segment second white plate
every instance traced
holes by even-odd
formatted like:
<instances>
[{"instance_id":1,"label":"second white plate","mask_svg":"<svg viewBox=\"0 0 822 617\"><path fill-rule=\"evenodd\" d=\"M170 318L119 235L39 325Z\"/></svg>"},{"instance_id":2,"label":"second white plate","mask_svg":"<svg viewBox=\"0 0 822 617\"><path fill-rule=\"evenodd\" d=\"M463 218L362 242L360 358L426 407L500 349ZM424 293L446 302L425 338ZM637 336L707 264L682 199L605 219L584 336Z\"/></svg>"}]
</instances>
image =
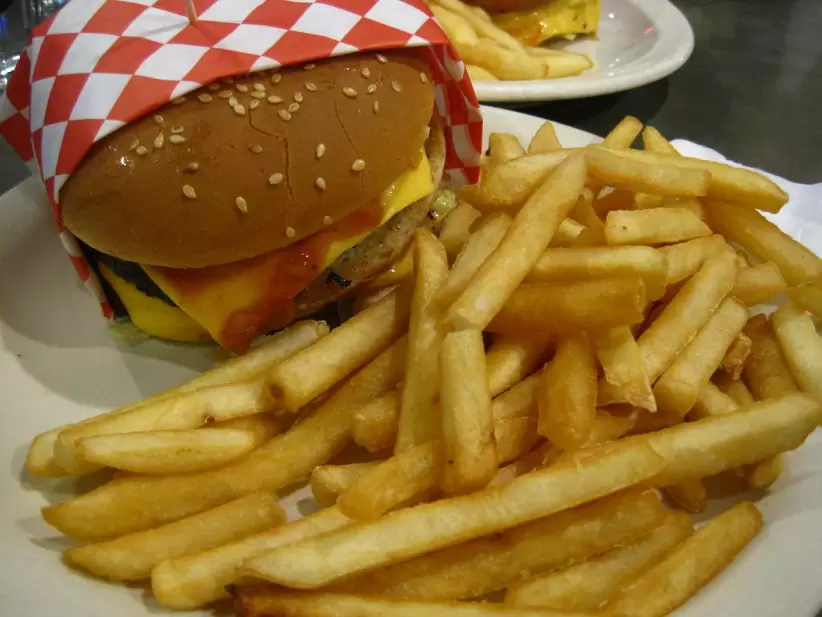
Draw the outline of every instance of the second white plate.
<instances>
[{"instance_id":1,"label":"second white plate","mask_svg":"<svg viewBox=\"0 0 822 617\"><path fill-rule=\"evenodd\" d=\"M581 98L602 95L634 88L668 76L682 66L690 56L694 45L693 30L685 17L669 0L602 0L598 40L583 38L572 42L553 44L557 47L588 54L595 61L595 67L578 76L533 81L478 81L473 83L479 100L483 102L526 102Z\"/></svg>"}]
</instances>

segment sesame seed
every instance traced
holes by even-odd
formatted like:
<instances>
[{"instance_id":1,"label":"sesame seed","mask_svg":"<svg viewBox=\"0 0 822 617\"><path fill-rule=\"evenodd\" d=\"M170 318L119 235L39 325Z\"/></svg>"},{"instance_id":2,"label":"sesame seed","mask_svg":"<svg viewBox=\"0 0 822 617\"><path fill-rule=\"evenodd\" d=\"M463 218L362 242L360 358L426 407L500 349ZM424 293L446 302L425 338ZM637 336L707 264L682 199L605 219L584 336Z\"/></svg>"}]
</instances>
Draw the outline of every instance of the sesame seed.
<instances>
[{"instance_id":1,"label":"sesame seed","mask_svg":"<svg viewBox=\"0 0 822 617\"><path fill-rule=\"evenodd\" d=\"M282 173L274 173L269 177L268 181L270 185L277 185L281 183L283 181L284 177Z\"/></svg>"},{"instance_id":2,"label":"sesame seed","mask_svg":"<svg viewBox=\"0 0 822 617\"><path fill-rule=\"evenodd\" d=\"M197 197L195 190L191 185L185 184L187 185L183 185L182 190L184 196L190 199L196 199Z\"/></svg>"},{"instance_id":3,"label":"sesame seed","mask_svg":"<svg viewBox=\"0 0 822 617\"><path fill-rule=\"evenodd\" d=\"M235 87L237 91L242 93L246 93L250 90L246 84L236 84Z\"/></svg>"},{"instance_id":4,"label":"sesame seed","mask_svg":"<svg viewBox=\"0 0 822 617\"><path fill-rule=\"evenodd\" d=\"M235 113L240 116L245 116L246 114L246 108L242 105L239 104L233 107Z\"/></svg>"},{"instance_id":5,"label":"sesame seed","mask_svg":"<svg viewBox=\"0 0 822 617\"><path fill-rule=\"evenodd\" d=\"M254 83L253 87L255 91L264 92L265 92L266 88L265 87L262 83Z\"/></svg>"},{"instance_id":6,"label":"sesame seed","mask_svg":"<svg viewBox=\"0 0 822 617\"><path fill-rule=\"evenodd\" d=\"M139 139L135 137L136 138L133 138L130 144L128 149L129 151L133 151L140 145L139 143Z\"/></svg>"},{"instance_id":7,"label":"sesame seed","mask_svg":"<svg viewBox=\"0 0 822 617\"><path fill-rule=\"evenodd\" d=\"M302 103L304 99L303 94L300 92L295 92L293 96L295 102L300 103Z\"/></svg>"},{"instance_id":8,"label":"sesame seed","mask_svg":"<svg viewBox=\"0 0 822 617\"><path fill-rule=\"evenodd\" d=\"M280 97L275 95L271 95L267 99L269 103L274 104L278 104L283 102L283 99Z\"/></svg>"},{"instance_id":9,"label":"sesame seed","mask_svg":"<svg viewBox=\"0 0 822 617\"><path fill-rule=\"evenodd\" d=\"M257 144L254 144L249 146L250 151L253 153L258 154L262 153L263 149L261 145Z\"/></svg>"},{"instance_id":10,"label":"sesame seed","mask_svg":"<svg viewBox=\"0 0 822 617\"><path fill-rule=\"evenodd\" d=\"M159 126L163 126L164 124L164 120L163 116L159 115L154 115L153 118L154 123L158 125Z\"/></svg>"},{"instance_id":11,"label":"sesame seed","mask_svg":"<svg viewBox=\"0 0 822 617\"><path fill-rule=\"evenodd\" d=\"M425 84L429 81L428 77L425 73L421 72L420 75L420 79L421 83Z\"/></svg>"},{"instance_id":12,"label":"sesame seed","mask_svg":"<svg viewBox=\"0 0 822 617\"><path fill-rule=\"evenodd\" d=\"M239 104L239 101L233 96L231 96L228 101L228 104L232 107L234 107Z\"/></svg>"},{"instance_id":13,"label":"sesame seed","mask_svg":"<svg viewBox=\"0 0 822 617\"><path fill-rule=\"evenodd\" d=\"M171 133L174 134L179 134L183 132L184 132L184 127L181 125L173 125L171 128Z\"/></svg>"},{"instance_id":14,"label":"sesame seed","mask_svg":"<svg viewBox=\"0 0 822 617\"><path fill-rule=\"evenodd\" d=\"M233 95L231 91L229 90L221 90L218 94L217 96L222 99L228 99L232 97Z\"/></svg>"},{"instance_id":15,"label":"sesame seed","mask_svg":"<svg viewBox=\"0 0 822 617\"><path fill-rule=\"evenodd\" d=\"M368 94L372 94L376 92L377 90L377 85L375 84L370 84L367 88L367 92Z\"/></svg>"},{"instance_id":16,"label":"sesame seed","mask_svg":"<svg viewBox=\"0 0 822 617\"><path fill-rule=\"evenodd\" d=\"M148 150L145 146L138 146L135 151L139 156L143 156L147 154Z\"/></svg>"},{"instance_id":17,"label":"sesame seed","mask_svg":"<svg viewBox=\"0 0 822 617\"><path fill-rule=\"evenodd\" d=\"M323 224L327 226L332 224L333 220L330 216L325 216L323 219Z\"/></svg>"},{"instance_id":18,"label":"sesame seed","mask_svg":"<svg viewBox=\"0 0 822 617\"><path fill-rule=\"evenodd\" d=\"M288 112L293 113L294 113L299 110L300 107L299 103L292 103L287 107Z\"/></svg>"},{"instance_id":19,"label":"sesame seed","mask_svg":"<svg viewBox=\"0 0 822 617\"><path fill-rule=\"evenodd\" d=\"M357 172L358 172L363 170L365 166L365 161L362 159L357 159L352 163L351 170Z\"/></svg>"},{"instance_id":20,"label":"sesame seed","mask_svg":"<svg viewBox=\"0 0 822 617\"><path fill-rule=\"evenodd\" d=\"M380 101L375 101L373 105L373 111L375 114L378 113L380 107L379 102Z\"/></svg>"},{"instance_id":21,"label":"sesame seed","mask_svg":"<svg viewBox=\"0 0 822 617\"><path fill-rule=\"evenodd\" d=\"M370 77L370 71L367 67L363 67L361 71L362 76L367 79L368 78Z\"/></svg>"},{"instance_id":22,"label":"sesame seed","mask_svg":"<svg viewBox=\"0 0 822 617\"><path fill-rule=\"evenodd\" d=\"M399 92L398 93L402 91L402 89L400 85L397 81L392 81L392 88L395 92Z\"/></svg>"},{"instance_id":23,"label":"sesame seed","mask_svg":"<svg viewBox=\"0 0 822 617\"><path fill-rule=\"evenodd\" d=\"M326 151L326 147L324 143L321 143L317 145L316 150L316 158L319 159L324 155Z\"/></svg>"},{"instance_id":24,"label":"sesame seed","mask_svg":"<svg viewBox=\"0 0 822 617\"><path fill-rule=\"evenodd\" d=\"M247 213L248 209L247 202L242 196L236 198L235 203L236 207L243 213Z\"/></svg>"},{"instance_id":25,"label":"sesame seed","mask_svg":"<svg viewBox=\"0 0 822 617\"><path fill-rule=\"evenodd\" d=\"M153 145L155 149L159 149L163 148L165 141L164 133L160 132L155 138L153 144Z\"/></svg>"},{"instance_id":26,"label":"sesame seed","mask_svg":"<svg viewBox=\"0 0 822 617\"><path fill-rule=\"evenodd\" d=\"M185 103L187 99L183 96L175 98L171 100L171 102L176 105L177 105Z\"/></svg>"},{"instance_id":27,"label":"sesame seed","mask_svg":"<svg viewBox=\"0 0 822 617\"><path fill-rule=\"evenodd\" d=\"M254 99L249 104L249 109L252 110L256 109L260 104L260 100Z\"/></svg>"},{"instance_id":28,"label":"sesame seed","mask_svg":"<svg viewBox=\"0 0 822 617\"><path fill-rule=\"evenodd\" d=\"M186 171L190 172L194 172L198 171L200 167L198 162L191 162L185 167Z\"/></svg>"},{"instance_id":29,"label":"sesame seed","mask_svg":"<svg viewBox=\"0 0 822 617\"><path fill-rule=\"evenodd\" d=\"M169 137L169 141L173 144L179 144L183 143L187 140L184 136L177 134L173 134Z\"/></svg>"},{"instance_id":30,"label":"sesame seed","mask_svg":"<svg viewBox=\"0 0 822 617\"><path fill-rule=\"evenodd\" d=\"M387 58L384 55L380 54L376 54L376 59L379 63L384 64L387 62Z\"/></svg>"},{"instance_id":31,"label":"sesame seed","mask_svg":"<svg viewBox=\"0 0 822 617\"><path fill-rule=\"evenodd\" d=\"M198 95L198 100L204 103L208 103L212 102L213 98L211 94L205 93L201 93L199 94Z\"/></svg>"},{"instance_id":32,"label":"sesame seed","mask_svg":"<svg viewBox=\"0 0 822 617\"><path fill-rule=\"evenodd\" d=\"M207 86L210 91L215 92L219 90L220 88L219 84L215 83L211 83Z\"/></svg>"},{"instance_id":33,"label":"sesame seed","mask_svg":"<svg viewBox=\"0 0 822 617\"><path fill-rule=\"evenodd\" d=\"M311 70L317 66L313 63L309 63L304 65L304 70Z\"/></svg>"},{"instance_id":34,"label":"sesame seed","mask_svg":"<svg viewBox=\"0 0 822 617\"><path fill-rule=\"evenodd\" d=\"M286 121L290 121L291 119L291 114L286 110L280 109L279 111L278 109L278 114L282 120Z\"/></svg>"},{"instance_id":35,"label":"sesame seed","mask_svg":"<svg viewBox=\"0 0 822 617\"><path fill-rule=\"evenodd\" d=\"M255 91L250 93L250 96L258 100L266 98L266 92Z\"/></svg>"},{"instance_id":36,"label":"sesame seed","mask_svg":"<svg viewBox=\"0 0 822 617\"><path fill-rule=\"evenodd\" d=\"M342 91L345 96L349 98L356 98L357 96L357 91L350 87L344 87Z\"/></svg>"},{"instance_id":37,"label":"sesame seed","mask_svg":"<svg viewBox=\"0 0 822 617\"><path fill-rule=\"evenodd\" d=\"M320 189L320 190L325 191L327 187L326 181L322 177L318 177L315 181L316 186Z\"/></svg>"},{"instance_id":38,"label":"sesame seed","mask_svg":"<svg viewBox=\"0 0 822 617\"><path fill-rule=\"evenodd\" d=\"M295 232L294 228L289 226L290 227L287 227L285 232L287 237L291 238L295 236L296 234L296 230Z\"/></svg>"},{"instance_id":39,"label":"sesame seed","mask_svg":"<svg viewBox=\"0 0 822 617\"><path fill-rule=\"evenodd\" d=\"M308 81L304 83L305 89L311 92L315 92L317 89L317 87L315 83Z\"/></svg>"},{"instance_id":40,"label":"sesame seed","mask_svg":"<svg viewBox=\"0 0 822 617\"><path fill-rule=\"evenodd\" d=\"M281 79L282 79L282 75L278 73L274 73L276 74L272 75L271 80L272 84L276 85L276 84L280 83Z\"/></svg>"}]
</instances>

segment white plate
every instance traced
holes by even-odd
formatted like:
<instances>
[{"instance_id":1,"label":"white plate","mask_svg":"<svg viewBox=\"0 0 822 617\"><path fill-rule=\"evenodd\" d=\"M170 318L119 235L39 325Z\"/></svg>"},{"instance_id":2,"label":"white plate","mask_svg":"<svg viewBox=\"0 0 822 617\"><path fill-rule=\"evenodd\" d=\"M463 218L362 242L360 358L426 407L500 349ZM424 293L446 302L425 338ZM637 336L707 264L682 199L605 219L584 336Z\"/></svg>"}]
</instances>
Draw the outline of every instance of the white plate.
<instances>
[{"instance_id":1,"label":"white plate","mask_svg":"<svg viewBox=\"0 0 822 617\"><path fill-rule=\"evenodd\" d=\"M175 345L152 341L132 347L111 340L98 314L96 302L84 291L62 251L36 181L29 180L0 198L0 458L3 462L0 483L0 614L4 617L112 617L143 617L154 614L169 614L141 589L104 583L68 570L60 562L60 551L70 543L40 520L39 510L44 504L69 498L76 491L89 489L93 481L45 481L27 477L23 470L25 451L32 436L57 425L75 421L177 383L210 364L222 354L212 347ZM764 532L727 571L682 610L677 616L810 617L822 603L819 565L822 561L822 435L818 433L788 459L788 470L771 493L758 501L768 521ZM486 131L512 131L527 140L542 121L535 118L498 109L485 109ZM596 137L561 125L557 134L567 146L585 145ZM309 506L310 493L304 490L289 495L284 502L292 517Z\"/></svg>"},{"instance_id":2,"label":"white plate","mask_svg":"<svg viewBox=\"0 0 822 617\"><path fill-rule=\"evenodd\" d=\"M587 54L595 61L595 67L578 76L534 81L475 81L474 88L481 102L511 102L542 101L590 97L631 89L666 77L682 66L690 56L694 45L693 31L684 15L668 0L602 0L598 41L583 36L580 40L552 45Z\"/></svg>"}]
</instances>

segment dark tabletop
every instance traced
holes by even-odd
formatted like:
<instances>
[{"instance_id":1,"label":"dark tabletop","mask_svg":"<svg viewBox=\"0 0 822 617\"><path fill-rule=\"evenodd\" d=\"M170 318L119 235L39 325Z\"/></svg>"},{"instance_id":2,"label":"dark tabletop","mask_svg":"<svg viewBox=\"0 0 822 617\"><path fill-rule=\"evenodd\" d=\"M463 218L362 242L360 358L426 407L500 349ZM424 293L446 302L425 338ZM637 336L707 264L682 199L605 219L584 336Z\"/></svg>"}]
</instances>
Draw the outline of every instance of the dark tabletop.
<instances>
[{"instance_id":1,"label":"dark tabletop","mask_svg":"<svg viewBox=\"0 0 822 617\"><path fill-rule=\"evenodd\" d=\"M822 142L822 124L813 112L822 106L822 0L675 0L692 24L696 38L695 51L686 65L669 78L628 92L596 98L532 105L520 110L603 135L624 115L631 114L655 126L668 138L686 138L717 149L732 159L771 171L792 180L805 183L822 181L822 168L815 147ZM21 180L28 173L0 139L0 194Z\"/></svg>"}]
</instances>

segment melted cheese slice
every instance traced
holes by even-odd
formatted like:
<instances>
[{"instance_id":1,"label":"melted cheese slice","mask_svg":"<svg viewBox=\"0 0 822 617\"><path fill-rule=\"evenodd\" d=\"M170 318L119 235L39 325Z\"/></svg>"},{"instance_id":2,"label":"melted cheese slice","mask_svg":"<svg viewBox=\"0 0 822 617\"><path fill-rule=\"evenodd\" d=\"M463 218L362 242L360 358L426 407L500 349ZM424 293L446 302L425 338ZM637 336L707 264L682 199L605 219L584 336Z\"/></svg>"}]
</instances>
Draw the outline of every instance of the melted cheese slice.
<instances>
[{"instance_id":1,"label":"melted cheese slice","mask_svg":"<svg viewBox=\"0 0 822 617\"><path fill-rule=\"evenodd\" d=\"M248 260L214 267L184 270L150 266L142 266L146 272L168 296L195 322L201 325L221 345L237 353L245 351L251 341L278 322L288 323L294 297L343 253L360 242L371 232L403 209L432 192L434 188L429 161L422 152L418 165L404 172L380 197L378 208L350 215L331 227L292 245Z\"/></svg>"}]
</instances>

